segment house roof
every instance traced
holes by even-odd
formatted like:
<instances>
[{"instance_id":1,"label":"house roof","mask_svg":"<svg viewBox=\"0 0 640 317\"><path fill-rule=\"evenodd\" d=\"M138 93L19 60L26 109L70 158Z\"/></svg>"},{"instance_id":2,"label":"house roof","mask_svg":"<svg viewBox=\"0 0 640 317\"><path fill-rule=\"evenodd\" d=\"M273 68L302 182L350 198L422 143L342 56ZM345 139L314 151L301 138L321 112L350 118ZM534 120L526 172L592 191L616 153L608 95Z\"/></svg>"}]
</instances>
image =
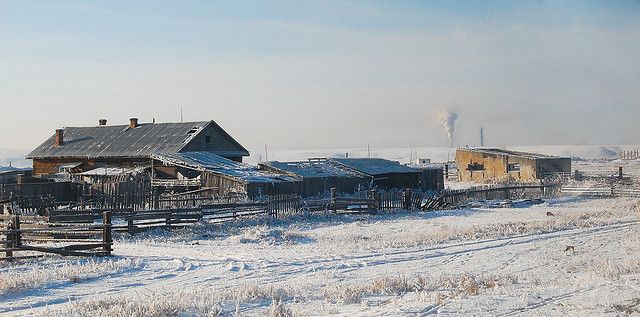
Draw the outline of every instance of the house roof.
<instances>
[{"instance_id":1,"label":"house roof","mask_svg":"<svg viewBox=\"0 0 640 317\"><path fill-rule=\"evenodd\" d=\"M127 125L82 127L68 127L63 130L64 143L58 147L54 145L55 134L26 156L30 159L39 158L103 158L148 157L155 152L176 153L184 147L209 124L216 124L212 121L201 121L199 122L162 123L144 123L132 129ZM237 153L219 153L223 155L248 155L248 151L238 144L240 149L245 150ZM235 144L237 142L224 132Z\"/></svg>"},{"instance_id":2,"label":"house roof","mask_svg":"<svg viewBox=\"0 0 640 317\"><path fill-rule=\"evenodd\" d=\"M274 169L291 174L293 174L305 178L315 178L338 177L363 177L364 175L351 171L344 168L323 160L324 161L311 161L289 162L285 162L273 161L262 163L261 164Z\"/></svg>"},{"instance_id":3,"label":"house roof","mask_svg":"<svg viewBox=\"0 0 640 317\"><path fill-rule=\"evenodd\" d=\"M270 183L288 181L298 181L295 178L287 175L282 175L263 172L249 165L233 161L214 154L209 152L201 151L196 151L192 152L170 153L155 153L151 155L152 158L163 162L201 171L207 171L221 174L247 182Z\"/></svg>"},{"instance_id":4,"label":"house roof","mask_svg":"<svg viewBox=\"0 0 640 317\"><path fill-rule=\"evenodd\" d=\"M471 152L485 153L494 155L515 156L527 158L532 159L541 159L558 158L562 158L558 156L526 152L515 151L499 149L491 148L459 148L459 150Z\"/></svg>"},{"instance_id":5,"label":"house roof","mask_svg":"<svg viewBox=\"0 0 640 317\"><path fill-rule=\"evenodd\" d=\"M373 176L380 175L398 173L420 173L420 171L401 164L397 162L379 158L331 158L330 161L362 173Z\"/></svg>"}]
</instances>

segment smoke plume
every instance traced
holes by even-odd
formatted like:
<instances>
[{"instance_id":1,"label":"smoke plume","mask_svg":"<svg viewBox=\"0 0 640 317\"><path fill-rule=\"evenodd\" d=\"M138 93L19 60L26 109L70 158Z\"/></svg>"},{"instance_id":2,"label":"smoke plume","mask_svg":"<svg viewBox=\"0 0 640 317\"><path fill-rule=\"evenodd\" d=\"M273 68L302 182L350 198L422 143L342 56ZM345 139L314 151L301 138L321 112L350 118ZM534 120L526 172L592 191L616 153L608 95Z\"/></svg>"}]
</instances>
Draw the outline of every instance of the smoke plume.
<instances>
[{"instance_id":1,"label":"smoke plume","mask_svg":"<svg viewBox=\"0 0 640 317\"><path fill-rule=\"evenodd\" d=\"M455 128L455 121L456 121L458 117L457 113L450 111L444 111L439 114L438 119L440 123L447 135L449 139L450 146L453 147L453 135Z\"/></svg>"}]
</instances>

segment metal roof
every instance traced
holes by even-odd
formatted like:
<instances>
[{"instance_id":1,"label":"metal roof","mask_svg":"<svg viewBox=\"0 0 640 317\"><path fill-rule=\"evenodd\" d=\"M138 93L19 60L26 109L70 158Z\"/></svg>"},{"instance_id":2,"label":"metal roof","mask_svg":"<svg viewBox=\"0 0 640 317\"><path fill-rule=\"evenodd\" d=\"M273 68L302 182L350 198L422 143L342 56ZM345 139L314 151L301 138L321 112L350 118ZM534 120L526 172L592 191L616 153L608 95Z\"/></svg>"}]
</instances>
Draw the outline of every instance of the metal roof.
<instances>
[{"instance_id":1,"label":"metal roof","mask_svg":"<svg viewBox=\"0 0 640 317\"><path fill-rule=\"evenodd\" d=\"M163 162L201 171L207 171L221 174L248 182L269 183L291 181L298 181L293 177L286 175L275 174L263 172L252 166L227 159L209 152L201 151L193 152L169 153L155 153L151 155L152 158Z\"/></svg>"},{"instance_id":2,"label":"metal roof","mask_svg":"<svg viewBox=\"0 0 640 317\"><path fill-rule=\"evenodd\" d=\"M297 175L304 178L315 178L338 177L362 177L364 176L357 173L335 165L327 161L311 161L289 162L269 161L261 164L287 173Z\"/></svg>"},{"instance_id":3,"label":"metal roof","mask_svg":"<svg viewBox=\"0 0 640 317\"><path fill-rule=\"evenodd\" d=\"M420 173L420 171L401 164L397 162L379 158L332 158L328 161L334 162L356 171L372 176L397 173Z\"/></svg>"},{"instance_id":4,"label":"metal roof","mask_svg":"<svg viewBox=\"0 0 640 317\"><path fill-rule=\"evenodd\" d=\"M461 150L471 152L485 153L487 154L507 156L515 156L532 159L541 159L558 158L562 157L556 156L543 154L524 152L515 151L499 149L491 148L458 148Z\"/></svg>"},{"instance_id":5,"label":"metal roof","mask_svg":"<svg viewBox=\"0 0 640 317\"><path fill-rule=\"evenodd\" d=\"M209 124L216 122L210 121L201 121L199 122L162 123L143 123L132 129L127 125L83 127L70 127L64 128L63 135L64 140L62 145L58 146L54 145L55 134L26 156L30 159L37 158L103 158L148 157L155 152L174 153L179 151ZM221 155L229 155L233 154L248 155L248 153L221 153Z\"/></svg>"}]
</instances>

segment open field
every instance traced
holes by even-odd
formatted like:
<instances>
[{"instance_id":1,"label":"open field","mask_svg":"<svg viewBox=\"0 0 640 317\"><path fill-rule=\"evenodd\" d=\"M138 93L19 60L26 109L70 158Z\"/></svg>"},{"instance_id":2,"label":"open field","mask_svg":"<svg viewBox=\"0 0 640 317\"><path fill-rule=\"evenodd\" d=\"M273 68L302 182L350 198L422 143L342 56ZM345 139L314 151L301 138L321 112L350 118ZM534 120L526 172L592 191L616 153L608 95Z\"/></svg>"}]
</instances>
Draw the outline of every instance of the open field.
<instances>
[{"instance_id":1,"label":"open field","mask_svg":"<svg viewBox=\"0 0 640 317\"><path fill-rule=\"evenodd\" d=\"M157 315L259 315L284 313L294 315L494 315L615 315L640 311L640 229L640 205L637 199L611 199L561 198L536 205L513 208L479 208L425 213L409 212L372 215L317 215L307 218L299 216L282 220L253 219L222 224L203 224L172 232L156 231L133 237L117 236L115 257L98 259L51 259L37 262L2 263L0 270L0 314L15 315L140 316Z\"/></svg>"}]
</instances>

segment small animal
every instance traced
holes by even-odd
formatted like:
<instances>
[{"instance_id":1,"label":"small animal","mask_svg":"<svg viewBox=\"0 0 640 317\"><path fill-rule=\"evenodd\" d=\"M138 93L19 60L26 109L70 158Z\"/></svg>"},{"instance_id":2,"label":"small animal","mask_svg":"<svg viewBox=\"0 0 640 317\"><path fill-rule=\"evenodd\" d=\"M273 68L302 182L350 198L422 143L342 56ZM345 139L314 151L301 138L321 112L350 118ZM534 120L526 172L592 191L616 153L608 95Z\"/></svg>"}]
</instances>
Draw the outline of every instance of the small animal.
<instances>
[{"instance_id":1,"label":"small animal","mask_svg":"<svg viewBox=\"0 0 640 317\"><path fill-rule=\"evenodd\" d=\"M547 212L546 215L549 216L556 216L551 212Z\"/></svg>"},{"instance_id":2,"label":"small animal","mask_svg":"<svg viewBox=\"0 0 640 317\"><path fill-rule=\"evenodd\" d=\"M565 249L565 252L570 252L574 253L575 251L575 246L567 245Z\"/></svg>"}]
</instances>

